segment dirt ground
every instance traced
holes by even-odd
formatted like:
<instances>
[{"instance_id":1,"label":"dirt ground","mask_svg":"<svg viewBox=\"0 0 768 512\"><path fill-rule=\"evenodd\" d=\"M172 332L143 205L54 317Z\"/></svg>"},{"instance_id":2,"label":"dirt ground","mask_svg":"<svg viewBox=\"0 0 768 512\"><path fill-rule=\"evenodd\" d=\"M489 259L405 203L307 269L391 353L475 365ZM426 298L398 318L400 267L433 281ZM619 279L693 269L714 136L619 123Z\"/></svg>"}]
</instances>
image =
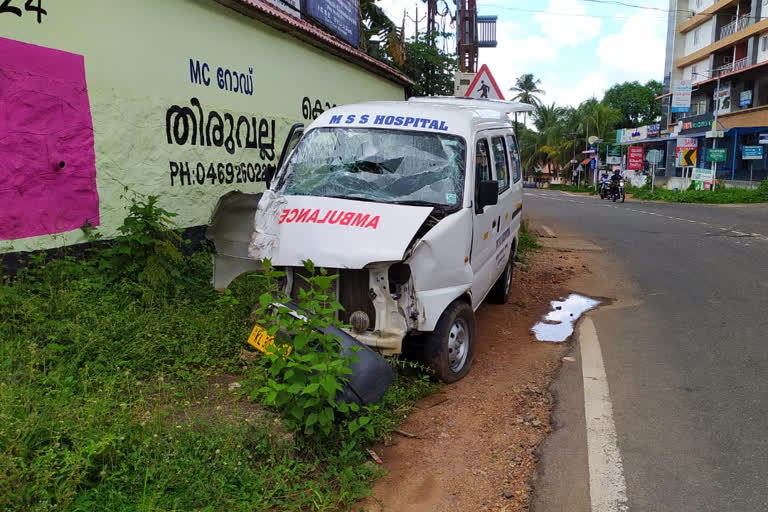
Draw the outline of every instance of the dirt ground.
<instances>
[{"instance_id":1,"label":"dirt ground","mask_svg":"<svg viewBox=\"0 0 768 512\"><path fill-rule=\"evenodd\" d=\"M389 474L376 483L373 496L358 505L354 510L371 512L446 511L519 511L529 509L530 478L534 470L537 447L550 430L551 398L547 388L561 364L570 345L537 342L530 329L550 308L550 301L562 298L569 292L568 281L589 272L581 253L545 248L529 256L528 271L516 269L509 303L505 305L483 305L478 313L479 340L470 375L457 383L445 387L443 391L424 400L389 442L375 448Z\"/></svg>"}]
</instances>

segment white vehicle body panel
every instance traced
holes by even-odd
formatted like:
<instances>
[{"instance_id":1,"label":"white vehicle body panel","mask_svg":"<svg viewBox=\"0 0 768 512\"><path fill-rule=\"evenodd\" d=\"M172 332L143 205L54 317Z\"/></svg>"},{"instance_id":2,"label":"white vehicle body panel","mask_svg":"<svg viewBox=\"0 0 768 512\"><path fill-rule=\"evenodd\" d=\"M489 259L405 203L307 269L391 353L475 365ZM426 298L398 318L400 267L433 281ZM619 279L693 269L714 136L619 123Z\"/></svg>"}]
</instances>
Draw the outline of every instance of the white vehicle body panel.
<instances>
[{"instance_id":1,"label":"white vehicle body panel","mask_svg":"<svg viewBox=\"0 0 768 512\"><path fill-rule=\"evenodd\" d=\"M465 145L463 198L440 216L433 207L306 195L282 194L280 182L290 165L283 166L275 177L276 189L265 192L258 202L246 256L242 252L220 255L229 268L220 273L230 280L231 267L248 267L240 261L270 258L274 266L301 267L304 260L311 260L316 266L337 269L365 269L368 273L368 294L375 310L374 330L349 334L385 353L400 353L404 336L409 333L433 331L447 306L457 299L466 300L476 310L504 270L517 243L522 203L522 183L519 158L508 112L530 108L503 102L456 102L451 99L431 98L400 102L378 102L336 107L324 113L306 129L304 136L319 128L376 129L445 134L461 137ZM488 179L507 182L500 189L497 205L488 205L481 211L476 210L476 146L479 139L488 144L490 164ZM410 275L395 293L389 275L391 265L401 262L409 267ZM243 247L232 234L232 223L221 222L219 241L230 247ZM301 145L300 141L285 161L290 162ZM494 142L497 146L498 164L493 155Z\"/></svg>"},{"instance_id":2,"label":"white vehicle body panel","mask_svg":"<svg viewBox=\"0 0 768 512\"><path fill-rule=\"evenodd\" d=\"M255 220L255 227L249 250L249 257L259 260L270 257L273 265L284 266L302 266L304 260L309 260L320 267L360 269L371 263L401 261L407 248L416 232L433 209L429 207L389 204L322 197L302 196L278 196L268 192L261 199Z\"/></svg>"}]
</instances>

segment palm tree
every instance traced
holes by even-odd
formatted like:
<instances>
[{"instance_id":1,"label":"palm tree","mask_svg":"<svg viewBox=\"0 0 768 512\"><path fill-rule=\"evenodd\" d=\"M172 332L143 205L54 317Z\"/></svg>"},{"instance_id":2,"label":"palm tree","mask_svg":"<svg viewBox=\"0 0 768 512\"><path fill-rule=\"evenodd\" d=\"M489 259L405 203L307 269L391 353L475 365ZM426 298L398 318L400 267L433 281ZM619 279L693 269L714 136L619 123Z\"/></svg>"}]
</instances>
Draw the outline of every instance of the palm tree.
<instances>
[{"instance_id":1,"label":"palm tree","mask_svg":"<svg viewBox=\"0 0 768 512\"><path fill-rule=\"evenodd\" d=\"M533 113L534 123L538 131L543 132L559 127L565 110L561 107L558 107L554 102L550 105L540 104L536 105L536 109Z\"/></svg>"},{"instance_id":2,"label":"palm tree","mask_svg":"<svg viewBox=\"0 0 768 512\"><path fill-rule=\"evenodd\" d=\"M532 73L526 73L517 78L514 86L510 88L510 91L514 91L518 93L513 99L520 102L535 105L541 104L537 94L545 95L545 91L539 88L541 81L540 79L536 79Z\"/></svg>"},{"instance_id":3,"label":"palm tree","mask_svg":"<svg viewBox=\"0 0 768 512\"><path fill-rule=\"evenodd\" d=\"M536 106L541 104L537 95L544 95L545 91L539 88L541 81L540 79L536 79L533 74L528 73L522 75L516 79L515 86L511 87L509 91L514 91L518 94L511 99L518 102L525 103ZM525 125L525 113L523 113L523 122Z\"/></svg>"}]
</instances>

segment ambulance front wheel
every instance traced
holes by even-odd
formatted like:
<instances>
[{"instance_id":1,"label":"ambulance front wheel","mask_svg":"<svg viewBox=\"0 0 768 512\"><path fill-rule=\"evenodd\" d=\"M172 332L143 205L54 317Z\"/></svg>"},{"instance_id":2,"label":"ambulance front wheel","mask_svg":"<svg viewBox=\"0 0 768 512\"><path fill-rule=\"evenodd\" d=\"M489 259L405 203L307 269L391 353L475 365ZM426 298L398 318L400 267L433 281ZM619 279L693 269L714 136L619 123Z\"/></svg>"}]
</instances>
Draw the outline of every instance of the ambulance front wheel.
<instances>
[{"instance_id":1,"label":"ambulance front wheel","mask_svg":"<svg viewBox=\"0 0 768 512\"><path fill-rule=\"evenodd\" d=\"M456 382L462 378L469 372L475 351L476 335L477 330L474 313L470 305L464 302L455 301L443 313L434 331L427 336L425 347L425 359L437 378L446 383Z\"/></svg>"}]
</instances>

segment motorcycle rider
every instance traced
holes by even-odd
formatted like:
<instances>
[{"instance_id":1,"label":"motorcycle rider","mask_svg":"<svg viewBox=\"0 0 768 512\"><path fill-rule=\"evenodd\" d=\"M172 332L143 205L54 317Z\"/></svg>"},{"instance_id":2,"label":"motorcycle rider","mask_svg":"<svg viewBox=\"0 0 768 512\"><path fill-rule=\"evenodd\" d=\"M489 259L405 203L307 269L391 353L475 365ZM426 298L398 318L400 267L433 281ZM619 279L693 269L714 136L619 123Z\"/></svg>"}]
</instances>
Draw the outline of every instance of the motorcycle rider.
<instances>
[{"instance_id":1,"label":"motorcycle rider","mask_svg":"<svg viewBox=\"0 0 768 512\"><path fill-rule=\"evenodd\" d=\"M608 175L605 173L603 173L600 178L600 183L601 197L603 197L603 193L607 193L608 189L609 189L610 181Z\"/></svg>"},{"instance_id":2,"label":"motorcycle rider","mask_svg":"<svg viewBox=\"0 0 768 512\"><path fill-rule=\"evenodd\" d=\"M622 177L618 168L611 177L610 180L612 189L617 189L619 185L619 183L622 179Z\"/></svg>"}]
</instances>

